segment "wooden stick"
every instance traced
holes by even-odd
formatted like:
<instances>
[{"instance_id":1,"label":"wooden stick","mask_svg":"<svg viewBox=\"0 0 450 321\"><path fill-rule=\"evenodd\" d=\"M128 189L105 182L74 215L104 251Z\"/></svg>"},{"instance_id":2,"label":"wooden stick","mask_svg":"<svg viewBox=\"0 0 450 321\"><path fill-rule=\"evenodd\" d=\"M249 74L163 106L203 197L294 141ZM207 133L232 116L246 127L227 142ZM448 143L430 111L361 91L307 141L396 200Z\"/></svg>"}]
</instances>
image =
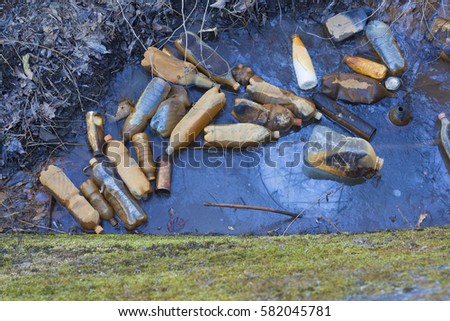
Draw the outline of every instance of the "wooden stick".
<instances>
[{"instance_id":1,"label":"wooden stick","mask_svg":"<svg viewBox=\"0 0 450 321\"><path fill-rule=\"evenodd\" d=\"M304 213L295 213L287 211L270 208L257 206L244 205L236 204L214 203L204 202L203 204L204 206L217 207L226 207L231 208L242 209L257 210L271 212L286 215L294 218L298 218L304 215L302 214Z\"/></svg>"}]
</instances>

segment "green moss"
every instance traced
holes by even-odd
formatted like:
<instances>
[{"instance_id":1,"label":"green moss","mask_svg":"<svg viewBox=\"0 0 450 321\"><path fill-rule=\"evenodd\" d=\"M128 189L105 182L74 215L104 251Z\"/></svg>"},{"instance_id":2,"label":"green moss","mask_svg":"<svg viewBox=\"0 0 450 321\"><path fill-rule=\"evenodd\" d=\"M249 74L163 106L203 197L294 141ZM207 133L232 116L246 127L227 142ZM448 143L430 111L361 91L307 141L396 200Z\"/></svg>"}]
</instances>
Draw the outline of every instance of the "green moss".
<instances>
[{"instance_id":1,"label":"green moss","mask_svg":"<svg viewBox=\"0 0 450 321\"><path fill-rule=\"evenodd\" d=\"M359 298L428 299L449 299L450 262L449 245L450 228L433 228L422 231L402 231L365 234L317 235L300 235L284 237L177 236L98 235L0 235L0 299L5 300L203 300L290 300L315 299L327 300Z\"/></svg>"}]
</instances>

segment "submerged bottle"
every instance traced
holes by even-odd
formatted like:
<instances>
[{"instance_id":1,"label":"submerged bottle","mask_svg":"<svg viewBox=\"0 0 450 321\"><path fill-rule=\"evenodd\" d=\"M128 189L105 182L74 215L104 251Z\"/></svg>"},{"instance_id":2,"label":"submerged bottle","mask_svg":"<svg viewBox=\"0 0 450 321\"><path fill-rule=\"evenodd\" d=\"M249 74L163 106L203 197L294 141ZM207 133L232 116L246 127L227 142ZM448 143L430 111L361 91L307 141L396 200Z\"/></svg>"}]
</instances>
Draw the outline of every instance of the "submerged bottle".
<instances>
[{"instance_id":1,"label":"submerged bottle","mask_svg":"<svg viewBox=\"0 0 450 321\"><path fill-rule=\"evenodd\" d=\"M309 141L304 153L304 162L306 166L316 168L331 174L338 176L352 178L357 178L364 177L369 178L375 175L376 172L381 170L384 160L376 155L374 150L370 143L363 139L354 137L348 137L340 134L324 126L317 125L314 128Z\"/></svg>"},{"instance_id":2,"label":"submerged bottle","mask_svg":"<svg viewBox=\"0 0 450 321\"><path fill-rule=\"evenodd\" d=\"M167 155L172 155L177 150L183 147L186 147L191 144L204 128L217 114L223 107L226 101L225 94L220 92L218 87L213 87L206 92L195 104L176 126L171 133L169 145L166 150Z\"/></svg>"},{"instance_id":3,"label":"submerged bottle","mask_svg":"<svg viewBox=\"0 0 450 321\"><path fill-rule=\"evenodd\" d=\"M441 123L440 136L440 140L449 161L450 161L450 122L447 117L445 113L440 113L438 117Z\"/></svg>"},{"instance_id":4,"label":"submerged bottle","mask_svg":"<svg viewBox=\"0 0 450 321\"><path fill-rule=\"evenodd\" d=\"M145 53L144 58L140 64L150 72L159 77L174 84L183 85L195 85L202 88L210 88L216 85L208 77L198 72L194 65L188 62L183 61L169 55L154 47L149 47Z\"/></svg>"},{"instance_id":5,"label":"submerged bottle","mask_svg":"<svg viewBox=\"0 0 450 321\"><path fill-rule=\"evenodd\" d=\"M156 179L155 173L156 171L156 166L153 158L153 154L150 142L146 133L139 133L132 136L132 141L135 148L138 160L139 165L149 180L151 181Z\"/></svg>"},{"instance_id":6,"label":"submerged bottle","mask_svg":"<svg viewBox=\"0 0 450 321\"><path fill-rule=\"evenodd\" d=\"M226 60L217 53L214 49L209 46L199 37L195 34L189 31L181 34L179 39L175 40L175 46L180 53L190 62L196 66L201 71L208 76L216 81L230 86L235 90L239 89L240 85L233 77L230 66Z\"/></svg>"},{"instance_id":7,"label":"submerged bottle","mask_svg":"<svg viewBox=\"0 0 450 321\"><path fill-rule=\"evenodd\" d=\"M364 30L368 18L368 14L370 14L370 9L362 7L364 8L359 8L340 13L330 18L325 21L325 27L331 37L333 41L338 42L342 41Z\"/></svg>"},{"instance_id":8,"label":"submerged bottle","mask_svg":"<svg viewBox=\"0 0 450 321\"><path fill-rule=\"evenodd\" d=\"M168 98L160 104L156 113L151 120L150 126L156 131L164 138L169 137L172 131L180 120L181 120L186 113L186 109L190 104L187 91L181 86L173 85L171 90L168 95Z\"/></svg>"},{"instance_id":9,"label":"submerged bottle","mask_svg":"<svg viewBox=\"0 0 450 321\"><path fill-rule=\"evenodd\" d=\"M346 107L331 99L327 96L321 93L316 93L311 97L319 110L328 117L336 122L340 125L363 138L366 140L370 141L376 130L376 128L371 125L361 118L347 109Z\"/></svg>"},{"instance_id":10,"label":"submerged bottle","mask_svg":"<svg viewBox=\"0 0 450 321\"><path fill-rule=\"evenodd\" d=\"M376 20L370 22L367 26L366 31L366 35L373 47L385 64L389 69L393 75L398 75L404 72L407 68L407 64L397 43L395 39L392 31L388 25L383 22Z\"/></svg>"},{"instance_id":11,"label":"submerged bottle","mask_svg":"<svg viewBox=\"0 0 450 321\"><path fill-rule=\"evenodd\" d=\"M155 114L158 107L168 94L171 88L167 82L160 78L154 77L143 91L135 107L126 119L122 129L122 134L127 142L134 134L142 132L145 128L150 118Z\"/></svg>"},{"instance_id":12,"label":"submerged bottle","mask_svg":"<svg viewBox=\"0 0 450 321\"><path fill-rule=\"evenodd\" d=\"M292 55L294 68L297 80L299 87L303 90L309 90L317 86L317 78L313 64L310 56L308 52L300 38L298 34L294 34L291 38L292 42Z\"/></svg>"},{"instance_id":13,"label":"submerged bottle","mask_svg":"<svg viewBox=\"0 0 450 321\"><path fill-rule=\"evenodd\" d=\"M98 211L94 209L84 197L80 195L80 192L68 177L64 173L61 169L51 164L46 170L41 172L39 179L42 184L46 187L57 201L68 210L73 217L80 225L83 229L94 230L97 234L102 232L104 230L100 225L100 217Z\"/></svg>"},{"instance_id":14,"label":"submerged bottle","mask_svg":"<svg viewBox=\"0 0 450 321\"><path fill-rule=\"evenodd\" d=\"M263 143L279 138L279 132L277 131L272 132L265 127L260 125L249 123L239 123L237 124L215 125L210 125L204 128L205 136L204 134L205 145L224 148L241 148L253 146L258 146Z\"/></svg>"},{"instance_id":15,"label":"submerged bottle","mask_svg":"<svg viewBox=\"0 0 450 321\"><path fill-rule=\"evenodd\" d=\"M347 102L369 104L375 103L385 97L388 97L392 95L387 89L374 79L363 75L348 73L339 73L326 75L322 79L322 92L331 98L337 100L339 99Z\"/></svg>"},{"instance_id":16,"label":"submerged bottle","mask_svg":"<svg viewBox=\"0 0 450 321\"><path fill-rule=\"evenodd\" d=\"M103 127L104 125L104 121L103 116L98 112L90 111L86 113L86 122L87 134L90 147L93 152L94 157L102 154L102 147L104 143L103 136L104 138L104 131Z\"/></svg>"},{"instance_id":17,"label":"submerged bottle","mask_svg":"<svg viewBox=\"0 0 450 321\"><path fill-rule=\"evenodd\" d=\"M345 64L346 64L354 71L358 73L375 79L381 81L385 79L387 74L388 69L383 65L365 58L354 56L345 55L343 60Z\"/></svg>"},{"instance_id":18,"label":"submerged bottle","mask_svg":"<svg viewBox=\"0 0 450 321\"><path fill-rule=\"evenodd\" d=\"M106 146L106 155L109 159L116 167L118 173L133 196L138 199L142 198L146 199L152 191L150 183L146 176L137 163L130 155L128 150L122 141L113 140L111 135L105 136Z\"/></svg>"},{"instance_id":19,"label":"submerged bottle","mask_svg":"<svg viewBox=\"0 0 450 321\"><path fill-rule=\"evenodd\" d=\"M99 189L91 179L89 179L82 183L80 187L81 192L84 196L89 202L99 213L102 220L108 221L112 226L116 226L117 222L114 217L114 212L112 208L104 198Z\"/></svg>"},{"instance_id":20,"label":"submerged bottle","mask_svg":"<svg viewBox=\"0 0 450 321\"><path fill-rule=\"evenodd\" d=\"M289 109L297 117L305 121L309 120L312 118L319 120L321 117L321 113L316 110L314 103L307 99L298 96L292 91L282 89L267 82L257 75L255 75L251 68L240 63L238 66L234 68L233 72L237 79L243 84L247 84L246 93L254 100L262 104L279 104Z\"/></svg>"},{"instance_id":21,"label":"submerged bottle","mask_svg":"<svg viewBox=\"0 0 450 321\"><path fill-rule=\"evenodd\" d=\"M247 99L237 98L235 100L235 104L233 108L232 115L241 122L253 123L256 124L261 125L267 128L271 131L278 131L282 132L287 131L293 126L301 126L303 120L296 118L290 110L280 105L268 104L262 105Z\"/></svg>"},{"instance_id":22,"label":"submerged bottle","mask_svg":"<svg viewBox=\"0 0 450 321\"><path fill-rule=\"evenodd\" d=\"M96 185L100 187L104 196L128 230L132 230L136 228L147 221L147 214L129 192L122 181L115 177L113 170L105 165L94 158L89 161L92 168L91 176Z\"/></svg>"}]
</instances>

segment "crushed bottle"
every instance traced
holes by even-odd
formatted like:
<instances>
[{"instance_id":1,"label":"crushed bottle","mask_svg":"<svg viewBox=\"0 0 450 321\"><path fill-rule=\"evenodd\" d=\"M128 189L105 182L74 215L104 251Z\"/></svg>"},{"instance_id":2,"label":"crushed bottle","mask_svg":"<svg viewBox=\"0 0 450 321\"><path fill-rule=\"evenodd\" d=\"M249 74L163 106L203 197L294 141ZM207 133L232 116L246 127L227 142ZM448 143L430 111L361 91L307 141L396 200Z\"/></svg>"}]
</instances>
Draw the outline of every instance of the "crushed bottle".
<instances>
[{"instance_id":1,"label":"crushed bottle","mask_svg":"<svg viewBox=\"0 0 450 321\"><path fill-rule=\"evenodd\" d=\"M362 7L364 8L359 8L340 13L330 18L325 21L325 27L328 33L331 37L333 41L338 42L345 40L358 33L363 31L366 25L367 20L371 10L368 8Z\"/></svg>"},{"instance_id":2,"label":"crushed bottle","mask_svg":"<svg viewBox=\"0 0 450 321\"><path fill-rule=\"evenodd\" d=\"M104 125L104 121L103 116L98 112L90 111L86 113L86 123L87 133L89 144L94 156L98 156L102 154L102 147L104 143L103 136L104 138L104 131L103 127Z\"/></svg>"},{"instance_id":3,"label":"crushed bottle","mask_svg":"<svg viewBox=\"0 0 450 321\"><path fill-rule=\"evenodd\" d=\"M244 123L246 122L261 125L267 128L271 131L277 131L284 132L289 130L293 126L301 126L303 120L296 118L290 110L280 105L268 104L262 105L247 99L237 98L235 100L235 104L233 108L232 115L239 121Z\"/></svg>"},{"instance_id":4,"label":"crushed bottle","mask_svg":"<svg viewBox=\"0 0 450 321\"><path fill-rule=\"evenodd\" d=\"M370 142L370 140L376 131L376 128L371 125L367 122L355 114L350 111L344 106L333 100L321 93L315 93L312 98L317 108L324 114L328 117L336 122L340 125L361 137Z\"/></svg>"},{"instance_id":5,"label":"crushed bottle","mask_svg":"<svg viewBox=\"0 0 450 321\"><path fill-rule=\"evenodd\" d=\"M157 179L156 182L156 192L159 194L164 194L169 195L171 191L171 183L172 165L172 161L171 157L164 154L162 154L158 159Z\"/></svg>"},{"instance_id":6,"label":"crushed bottle","mask_svg":"<svg viewBox=\"0 0 450 321\"><path fill-rule=\"evenodd\" d=\"M325 75L322 80L322 92L334 100L341 100L353 103L371 104L377 102L383 98L393 95L388 90L377 81L369 77L358 74L336 73L338 74L333 74Z\"/></svg>"},{"instance_id":7,"label":"crushed bottle","mask_svg":"<svg viewBox=\"0 0 450 321\"><path fill-rule=\"evenodd\" d=\"M150 183L146 176L137 163L130 155L128 150L122 141L113 140L111 135L105 136L106 146L106 155L109 159L116 167L118 173L133 196L138 199L146 199L152 191Z\"/></svg>"},{"instance_id":8,"label":"crushed bottle","mask_svg":"<svg viewBox=\"0 0 450 321\"><path fill-rule=\"evenodd\" d=\"M388 69L383 65L365 58L354 56L345 55L343 61L348 66L354 71L360 74L370 77L379 81L385 80L387 73Z\"/></svg>"},{"instance_id":9,"label":"crushed bottle","mask_svg":"<svg viewBox=\"0 0 450 321\"><path fill-rule=\"evenodd\" d=\"M216 125L210 125L204 128L205 136L204 134L205 145L224 148L241 148L255 146L259 146L259 145L279 138L279 132L277 131L272 132L264 126L250 123L240 123L236 124Z\"/></svg>"},{"instance_id":10,"label":"crushed bottle","mask_svg":"<svg viewBox=\"0 0 450 321\"><path fill-rule=\"evenodd\" d=\"M114 217L114 211L113 209L104 198L96 184L90 179L88 179L80 185L80 190L84 196L89 202L98 212L102 220L108 221L112 226L116 226L117 222Z\"/></svg>"},{"instance_id":11,"label":"crushed bottle","mask_svg":"<svg viewBox=\"0 0 450 321\"><path fill-rule=\"evenodd\" d=\"M292 54L294 69L299 87L303 90L309 90L317 86L318 81L312 61L310 56L308 52L298 34L294 34L291 38L292 44Z\"/></svg>"},{"instance_id":12,"label":"crushed bottle","mask_svg":"<svg viewBox=\"0 0 450 321\"><path fill-rule=\"evenodd\" d=\"M304 164L308 167L315 168L336 176L351 178L359 178L363 177L370 178L380 171L383 165L384 160L376 155L374 150L370 143L361 138L349 137L340 134L325 126L317 125L314 128L308 143L305 147L304 158Z\"/></svg>"},{"instance_id":13,"label":"crushed bottle","mask_svg":"<svg viewBox=\"0 0 450 321\"><path fill-rule=\"evenodd\" d=\"M153 158L153 154L150 142L146 133L139 133L134 135L133 135L132 139L133 145L135 149L138 160L139 165L149 180L152 181L156 179L155 173L156 171L156 166Z\"/></svg>"},{"instance_id":14,"label":"crushed bottle","mask_svg":"<svg viewBox=\"0 0 450 321\"><path fill-rule=\"evenodd\" d=\"M180 120L183 118L186 113L186 109L190 104L186 90L181 86L173 85L171 90L168 95L168 98L160 104L156 113L151 120L150 125L153 129L159 133L163 138L169 137L172 131Z\"/></svg>"},{"instance_id":15,"label":"crushed bottle","mask_svg":"<svg viewBox=\"0 0 450 321\"><path fill-rule=\"evenodd\" d=\"M440 129L440 135L439 135L442 146L445 151L448 161L450 161L450 122L447 117L445 113L441 113L437 116L440 121L441 128Z\"/></svg>"},{"instance_id":16,"label":"crushed bottle","mask_svg":"<svg viewBox=\"0 0 450 321\"><path fill-rule=\"evenodd\" d=\"M167 155L172 155L177 150L183 147L187 147L191 144L204 128L217 114L223 107L226 101L225 94L220 92L218 87L213 87L204 94L174 128L171 134L169 144L166 150Z\"/></svg>"},{"instance_id":17,"label":"crushed bottle","mask_svg":"<svg viewBox=\"0 0 450 321\"><path fill-rule=\"evenodd\" d=\"M199 72L197 70L193 64L180 60L173 56L168 55L155 47L149 47L145 53L144 58L141 62L141 65L148 71L161 78L174 84L183 85L194 85L203 88L210 88L215 86L215 83L207 77Z\"/></svg>"},{"instance_id":18,"label":"crushed bottle","mask_svg":"<svg viewBox=\"0 0 450 321\"><path fill-rule=\"evenodd\" d=\"M105 198L112 207L124 225L129 230L133 230L147 221L147 215L140 205L133 197L120 179L115 177L113 169L104 165L104 162L100 162L94 158L90 160L90 165L92 169L91 176L96 185L100 187Z\"/></svg>"},{"instance_id":19,"label":"crushed bottle","mask_svg":"<svg viewBox=\"0 0 450 321\"><path fill-rule=\"evenodd\" d=\"M209 46L199 37L195 34L188 31L181 34L179 39L175 40L175 46L180 53L190 62L206 75L218 82L231 86L235 90L239 89L240 85L233 77L229 64L214 49Z\"/></svg>"},{"instance_id":20,"label":"crushed bottle","mask_svg":"<svg viewBox=\"0 0 450 321\"><path fill-rule=\"evenodd\" d=\"M396 41L393 33L389 26L383 22L376 20L370 22L367 26L366 31L366 35L373 47L385 64L389 69L393 75L399 75L403 73L407 68L407 64L398 45Z\"/></svg>"},{"instance_id":21,"label":"crushed bottle","mask_svg":"<svg viewBox=\"0 0 450 321\"><path fill-rule=\"evenodd\" d=\"M98 234L104 230L100 225L100 215L84 197L80 195L80 192L70 179L65 174L58 166L50 165L46 170L41 172L39 179L42 184L48 189L53 196L61 205L65 207L82 228L88 230L93 230Z\"/></svg>"},{"instance_id":22,"label":"crushed bottle","mask_svg":"<svg viewBox=\"0 0 450 321\"><path fill-rule=\"evenodd\" d=\"M158 107L168 94L171 88L167 82L160 78L154 77L143 91L135 107L125 120L122 130L122 134L127 142L134 134L142 132L145 128L150 118L155 114Z\"/></svg>"}]
</instances>

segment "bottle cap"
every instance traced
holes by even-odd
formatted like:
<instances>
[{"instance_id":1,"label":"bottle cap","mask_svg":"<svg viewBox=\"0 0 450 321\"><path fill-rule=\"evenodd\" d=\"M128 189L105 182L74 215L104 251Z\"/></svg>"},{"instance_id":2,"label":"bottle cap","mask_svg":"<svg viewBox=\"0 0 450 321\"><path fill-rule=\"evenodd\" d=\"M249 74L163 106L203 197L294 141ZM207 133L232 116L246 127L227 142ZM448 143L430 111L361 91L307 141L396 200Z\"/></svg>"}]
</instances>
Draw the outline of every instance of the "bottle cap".
<instances>
[{"instance_id":1,"label":"bottle cap","mask_svg":"<svg viewBox=\"0 0 450 321\"><path fill-rule=\"evenodd\" d=\"M90 158L89 164L92 166L98 163L98 160L96 158L92 158L91 160Z\"/></svg>"},{"instance_id":2,"label":"bottle cap","mask_svg":"<svg viewBox=\"0 0 450 321\"><path fill-rule=\"evenodd\" d=\"M320 120L322 117L322 113L321 113L317 111L315 115L314 114L314 118L317 120Z\"/></svg>"},{"instance_id":3,"label":"bottle cap","mask_svg":"<svg viewBox=\"0 0 450 321\"><path fill-rule=\"evenodd\" d=\"M384 162L384 159L380 158L381 157L376 157L376 159L375 170L380 171L383 166Z\"/></svg>"},{"instance_id":4,"label":"bottle cap","mask_svg":"<svg viewBox=\"0 0 450 321\"><path fill-rule=\"evenodd\" d=\"M116 219L115 218L111 218L109 221L109 222L112 226L116 226L118 223Z\"/></svg>"},{"instance_id":5,"label":"bottle cap","mask_svg":"<svg viewBox=\"0 0 450 321\"><path fill-rule=\"evenodd\" d=\"M302 119L298 118L294 118L294 122L293 120L294 125L300 127L302 124Z\"/></svg>"},{"instance_id":6,"label":"bottle cap","mask_svg":"<svg viewBox=\"0 0 450 321\"><path fill-rule=\"evenodd\" d=\"M240 87L240 84L237 82L235 82L232 87L236 92Z\"/></svg>"},{"instance_id":7,"label":"bottle cap","mask_svg":"<svg viewBox=\"0 0 450 321\"><path fill-rule=\"evenodd\" d=\"M99 225L97 225L94 230L96 234L99 234L103 232L103 228Z\"/></svg>"},{"instance_id":8,"label":"bottle cap","mask_svg":"<svg viewBox=\"0 0 450 321\"><path fill-rule=\"evenodd\" d=\"M272 132L272 138L274 139L278 139L280 136L280 132L279 131L276 131Z\"/></svg>"},{"instance_id":9,"label":"bottle cap","mask_svg":"<svg viewBox=\"0 0 450 321\"><path fill-rule=\"evenodd\" d=\"M172 155L174 152L175 151L173 147L172 146L168 146L166 150L166 152L168 155Z\"/></svg>"},{"instance_id":10,"label":"bottle cap","mask_svg":"<svg viewBox=\"0 0 450 321\"><path fill-rule=\"evenodd\" d=\"M447 117L445 113L443 112L439 114L438 117L439 120L443 120L442 119Z\"/></svg>"},{"instance_id":11,"label":"bottle cap","mask_svg":"<svg viewBox=\"0 0 450 321\"><path fill-rule=\"evenodd\" d=\"M107 142L114 139L113 138L110 134L107 134L104 138L105 142Z\"/></svg>"}]
</instances>

